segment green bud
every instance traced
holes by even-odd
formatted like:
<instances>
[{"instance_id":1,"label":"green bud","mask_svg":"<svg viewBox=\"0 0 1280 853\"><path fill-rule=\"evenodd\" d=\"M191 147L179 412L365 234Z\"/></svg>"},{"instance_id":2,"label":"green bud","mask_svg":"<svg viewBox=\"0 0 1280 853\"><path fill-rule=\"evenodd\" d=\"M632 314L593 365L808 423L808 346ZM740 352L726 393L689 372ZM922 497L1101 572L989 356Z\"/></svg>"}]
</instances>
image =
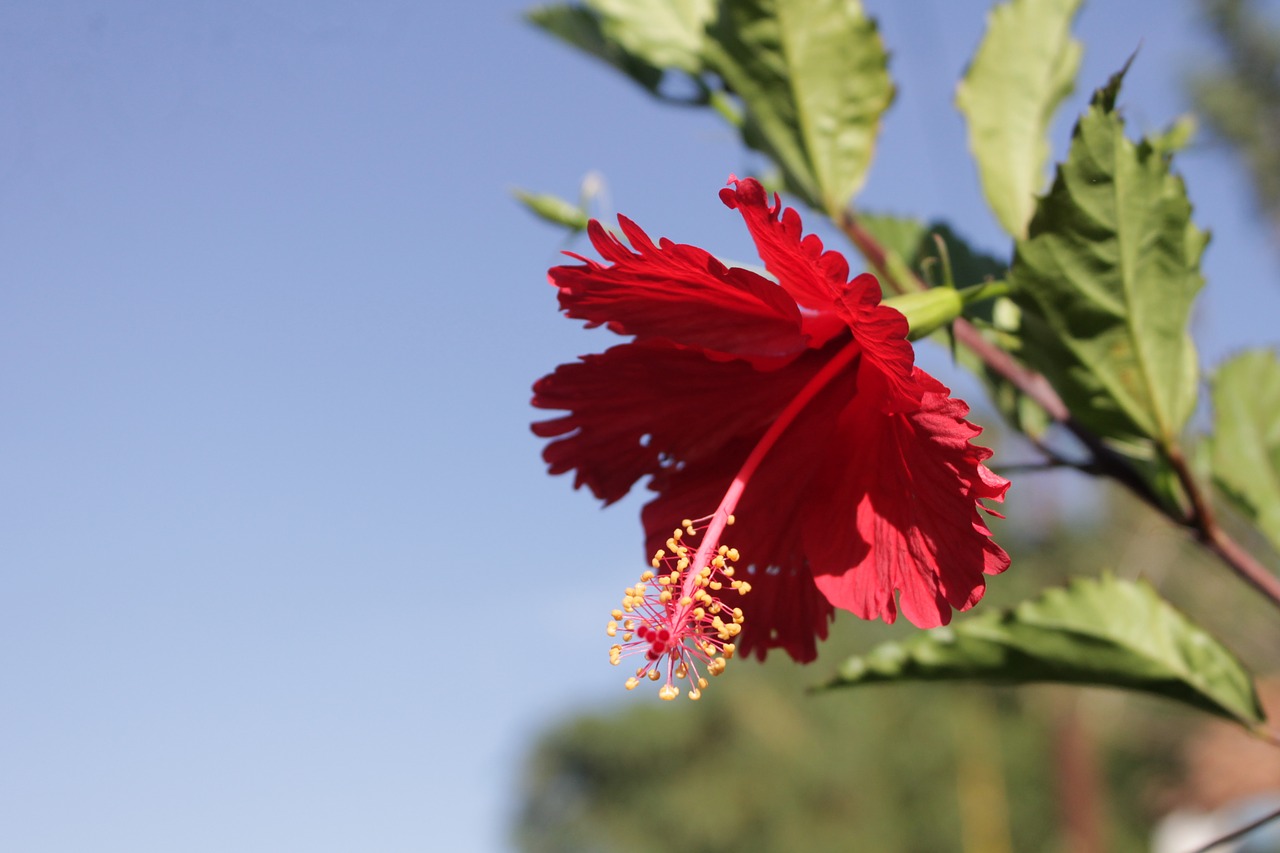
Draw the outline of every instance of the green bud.
<instances>
[{"instance_id":1,"label":"green bud","mask_svg":"<svg viewBox=\"0 0 1280 853\"><path fill-rule=\"evenodd\" d=\"M941 286L896 296L884 300L884 304L894 308L903 314L908 321L910 329L907 339L915 341L952 322L963 313L964 308L973 304L1009 294L1009 287L1006 281L990 281L962 289Z\"/></svg>"},{"instance_id":2,"label":"green bud","mask_svg":"<svg viewBox=\"0 0 1280 853\"><path fill-rule=\"evenodd\" d=\"M908 339L915 341L952 322L960 315L964 305L964 301L959 291L949 287L936 287L926 290L904 294L884 300L885 304L901 312L907 318L910 328Z\"/></svg>"}]
</instances>

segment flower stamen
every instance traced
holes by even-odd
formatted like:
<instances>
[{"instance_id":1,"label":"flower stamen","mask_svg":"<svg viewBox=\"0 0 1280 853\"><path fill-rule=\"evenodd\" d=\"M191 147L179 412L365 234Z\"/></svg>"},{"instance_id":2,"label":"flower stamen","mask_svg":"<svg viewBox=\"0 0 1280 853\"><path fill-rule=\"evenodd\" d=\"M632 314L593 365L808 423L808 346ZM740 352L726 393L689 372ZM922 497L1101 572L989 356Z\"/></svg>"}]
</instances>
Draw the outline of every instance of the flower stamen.
<instances>
[{"instance_id":1,"label":"flower stamen","mask_svg":"<svg viewBox=\"0 0 1280 853\"><path fill-rule=\"evenodd\" d=\"M614 609L607 633L614 638L621 627L624 639L610 648L610 662L617 666L625 656L641 655L644 659L624 685L630 691L643 680L664 681L658 695L666 701L680 696L679 683L688 683L687 697L697 701L709 682L704 675L719 676L736 651L735 639L741 631L744 618L741 608L727 605L720 596L727 590L742 595L751 589L747 582L733 579L733 562L740 558L736 549L718 544L719 535L734 518L722 513L717 525L715 515L700 519L685 519L650 562L655 571L644 571L639 583L625 590L621 609ZM708 534L695 552L689 543L704 533Z\"/></svg>"}]
</instances>

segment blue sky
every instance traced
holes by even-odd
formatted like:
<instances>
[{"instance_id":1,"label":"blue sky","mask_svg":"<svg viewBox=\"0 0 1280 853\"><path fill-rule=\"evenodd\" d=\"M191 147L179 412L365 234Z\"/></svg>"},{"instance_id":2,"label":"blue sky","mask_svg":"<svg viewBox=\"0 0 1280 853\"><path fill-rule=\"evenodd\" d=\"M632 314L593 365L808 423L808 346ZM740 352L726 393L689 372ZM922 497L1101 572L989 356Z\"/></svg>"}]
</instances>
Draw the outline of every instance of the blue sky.
<instances>
[{"instance_id":1,"label":"blue sky","mask_svg":"<svg viewBox=\"0 0 1280 853\"><path fill-rule=\"evenodd\" d=\"M507 195L513 185L573 195L588 170L603 174L611 203L650 230L734 258L753 258L742 224L715 196L727 176L759 165L712 116L657 106L615 74L541 36L518 19L526 3L115 3L53 0L0 7L0 465L0 849L31 851L505 850L520 758L538 729L561 714L628 700L606 660L605 614L641 566L637 500L601 512L589 497L545 476L529 426L529 383L560 362L608 343L558 316L544 273L564 244L562 234L523 213ZM862 207L948 218L980 246L1005 251L966 154L951 91L981 33L984 2L867 0L885 32L899 89ZM1200 224L1214 230L1196 329L1207 364L1244 346L1271 343L1280 306L1280 267L1238 175L1222 155L1199 147L1180 159ZM1156 130L1185 109L1180 78L1206 47L1188 1L1091 5L1076 28L1087 45L1081 83L1056 131L1057 154L1089 92L1142 46L1122 100L1136 130Z\"/></svg>"}]
</instances>

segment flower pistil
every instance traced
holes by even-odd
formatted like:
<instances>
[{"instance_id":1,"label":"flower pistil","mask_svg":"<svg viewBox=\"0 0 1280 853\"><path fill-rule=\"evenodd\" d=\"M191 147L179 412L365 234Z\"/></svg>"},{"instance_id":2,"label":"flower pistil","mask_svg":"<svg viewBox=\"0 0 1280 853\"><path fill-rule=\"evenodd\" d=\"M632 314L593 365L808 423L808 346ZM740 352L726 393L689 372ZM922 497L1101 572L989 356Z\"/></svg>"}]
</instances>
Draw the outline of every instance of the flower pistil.
<instances>
[{"instance_id":1,"label":"flower pistil","mask_svg":"<svg viewBox=\"0 0 1280 853\"><path fill-rule=\"evenodd\" d=\"M721 533L735 518L723 509L703 519L685 519L651 561L652 569L643 573L639 583L625 590L621 608L613 611L608 627L609 636L616 636L621 628L623 642L610 647L610 662L617 666L623 657L642 653L643 660L625 686L631 690L643 680L666 681L658 692L661 699L672 700L681 694L676 682L688 682L688 698L697 700L708 683L706 675L718 676L736 652L735 638L740 633L744 619L741 608L727 605L724 597L727 591L742 596L751 590L748 582L734 577L738 550L718 543ZM701 536L696 552L690 542Z\"/></svg>"}]
</instances>

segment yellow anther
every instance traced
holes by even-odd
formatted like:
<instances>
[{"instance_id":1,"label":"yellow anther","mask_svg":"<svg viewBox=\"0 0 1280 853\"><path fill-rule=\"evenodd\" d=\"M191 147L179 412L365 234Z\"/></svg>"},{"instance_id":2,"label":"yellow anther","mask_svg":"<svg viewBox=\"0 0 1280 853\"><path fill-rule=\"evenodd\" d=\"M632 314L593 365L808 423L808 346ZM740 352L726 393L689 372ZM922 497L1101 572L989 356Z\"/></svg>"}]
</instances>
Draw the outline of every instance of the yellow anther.
<instances>
[{"instance_id":1,"label":"yellow anther","mask_svg":"<svg viewBox=\"0 0 1280 853\"><path fill-rule=\"evenodd\" d=\"M690 561L687 557L681 556L677 563L676 568L677 571L682 572L689 568Z\"/></svg>"},{"instance_id":2,"label":"yellow anther","mask_svg":"<svg viewBox=\"0 0 1280 853\"><path fill-rule=\"evenodd\" d=\"M732 514L730 514L727 519L726 522L727 525L733 525L735 522L735 516Z\"/></svg>"},{"instance_id":3,"label":"yellow anther","mask_svg":"<svg viewBox=\"0 0 1280 853\"><path fill-rule=\"evenodd\" d=\"M708 680L704 677L699 677L698 682L700 688L705 689L708 685Z\"/></svg>"},{"instance_id":4,"label":"yellow anther","mask_svg":"<svg viewBox=\"0 0 1280 853\"><path fill-rule=\"evenodd\" d=\"M715 602L710 606L709 612L714 615L721 612L722 606L719 602Z\"/></svg>"},{"instance_id":5,"label":"yellow anther","mask_svg":"<svg viewBox=\"0 0 1280 853\"><path fill-rule=\"evenodd\" d=\"M712 566L704 566L699 573L700 577L707 578L712 574Z\"/></svg>"},{"instance_id":6,"label":"yellow anther","mask_svg":"<svg viewBox=\"0 0 1280 853\"><path fill-rule=\"evenodd\" d=\"M737 581L734 585L737 590L740 594L744 595L750 592L751 586L748 582L742 581Z\"/></svg>"},{"instance_id":7,"label":"yellow anther","mask_svg":"<svg viewBox=\"0 0 1280 853\"><path fill-rule=\"evenodd\" d=\"M659 689L659 698L668 701L673 700L679 696L679 690L672 685L668 684Z\"/></svg>"},{"instance_id":8,"label":"yellow anther","mask_svg":"<svg viewBox=\"0 0 1280 853\"><path fill-rule=\"evenodd\" d=\"M631 641L634 635L632 632L626 632L623 636L623 640L627 642Z\"/></svg>"},{"instance_id":9,"label":"yellow anther","mask_svg":"<svg viewBox=\"0 0 1280 853\"><path fill-rule=\"evenodd\" d=\"M699 700L701 698L701 694L700 690L696 689L690 689L687 694L689 699L695 701Z\"/></svg>"},{"instance_id":10,"label":"yellow anther","mask_svg":"<svg viewBox=\"0 0 1280 853\"><path fill-rule=\"evenodd\" d=\"M739 560L739 551L735 548L729 548L725 556L730 561L735 562Z\"/></svg>"},{"instance_id":11,"label":"yellow anther","mask_svg":"<svg viewBox=\"0 0 1280 853\"><path fill-rule=\"evenodd\" d=\"M721 556L715 556L711 561L711 565L718 569L723 569L726 565L725 559Z\"/></svg>"},{"instance_id":12,"label":"yellow anther","mask_svg":"<svg viewBox=\"0 0 1280 853\"><path fill-rule=\"evenodd\" d=\"M691 612L695 620L700 620L704 618L706 614L705 609L701 607L697 607Z\"/></svg>"},{"instance_id":13,"label":"yellow anther","mask_svg":"<svg viewBox=\"0 0 1280 853\"><path fill-rule=\"evenodd\" d=\"M726 644L722 649L722 653L725 659L732 659L736 651L736 646L733 644Z\"/></svg>"},{"instance_id":14,"label":"yellow anther","mask_svg":"<svg viewBox=\"0 0 1280 853\"><path fill-rule=\"evenodd\" d=\"M623 614L621 610L616 609L611 612L612 619L619 620L623 619Z\"/></svg>"},{"instance_id":15,"label":"yellow anther","mask_svg":"<svg viewBox=\"0 0 1280 853\"><path fill-rule=\"evenodd\" d=\"M636 598L643 598L644 594L646 590L646 584L640 583L634 587L635 592L631 594Z\"/></svg>"},{"instance_id":16,"label":"yellow anther","mask_svg":"<svg viewBox=\"0 0 1280 853\"><path fill-rule=\"evenodd\" d=\"M676 669L674 674L677 679L682 680L686 678L688 674L687 666L682 662Z\"/></svg>"},{"instance_id":17,"label":"yellow anther","mask_svg":"<svg viewBox=\"0 0 1280 853\"><path fill-rule=\"evenodd\" d=\"M650 571L646 571L642 573L641 580L643 582L647 582L651 580L655 577L654 573Z\"/></svg>"},{"instance_id":18,"label":"yellow anther","mask_svg":"<svg viewBox=\"0 0 1280 853\"><path fill-rule=\"evenodd\" d=\"M624 622L622 626L624 630L631 631L635 629L636 625L636 621L633 619L629 619Z\"/></svg>"},{"instance_id":19,"label":"yellow anther","mask_svg":"<svg viewBox=\"0 0 1280 853\"><path fill-rule=\"evenodd\" d=\"M660 557L655 556L651 561L651 566L655 569L660 568L662 562Z\"/></svg>"},{"instance_id":20,"label":"yellow anther","mask_svg":"<svg viewBox=\"0 0 1280 853\"><path fill-rule=\"evenodd\" d=\"M672 538L676 540L680 540L684 534L684 530L678 528L673 531Z\"/></svg>"},{"instance_id":21,"label":"yellow anther","mask_svg":"<svg viewBox=\"0 0 1280 853\"><path fill-rule=\"evenodd\" d=\"M608 623L607 632L608 636L612 637L616 636L618 627L617 623L615 621L611 621Z\"/></svg>"},{"instance_id":22,"label":"yellow anther","mask_svg":"<svg viewBox=\"0 0 1280 853\"><path fill-rule=\"evenodd\" d=\"M658 681L661 677L660 673L656 670L650 670L647 675L648 679L652 681Z\"/></svg>"},{"instance_id":23,"label":"yellow anther","mask_svg":"<svg viewBox=\"0 0 1280 853\"><path fill-rule=\"evenodd\" d=\"M662 603L666 603L670 601L673 597L672 592L668 589L666 589L661 591L659 595L659 601Z\"/></svg>"},{"instance_id":24,"label":"yellow anther","mask_svg":"<svg viewBox=\"0 0 1280 853\"><path fill-rule=\"evenodd\" d=\"M639 682L637 678L633 677L627 679L625 683L625 687L627 690L631 690L638 686Z\"/></svg>"},{"instance_id":25,"label":"yellow anther","mask_svg":"<svg viewBox=\"0 0 1280 853\"><path fill-rule=\"evenodd\" d=\"M686 518L681 521L681 527L687 529L692 527L693 523L691 519Z\"/></svg>"},{"instance_id":26,"label":"yellow anther","mask_svg":"<svg viewBox=\"0 0 1280 853\"><path fill-rule=\"evenodd\" d=\"M744 618L743 611L739 608L734 608L732 612L733 612L733 617L736 622L741 623Z\"/></svg>"},{"instance_id":27,"label":"yellow anther","mask_svg":"<svg viewBox=\"0 0 1280 853\"><path fill-rule=\"evenodd\" d=\"M679 601L679 605L683 607L687 607L692 605L693 601L689 596L683 596Z\"/></svg>"},{"instance_id":28,"label":"yellow anther","mask_svg":"<svg viewBox=\"0 0 1280 853\"><path fill-rule=\"evenodd\" d=\"M716 581L712 581L709 585L710 589L717 591L721 590L723 586L722 582Z\"/></svg>"},{"instance_id":29,"label":"yellow anther","mask_svg":"<svg viewBox=\"0 0 1280 853\"><path fill-rule=\"evenodd\" d=\"M726 566L723 570L723 574L727 577L733 578L734 573L734 568L731 566Z\"/></svg>"}]
</instances>

